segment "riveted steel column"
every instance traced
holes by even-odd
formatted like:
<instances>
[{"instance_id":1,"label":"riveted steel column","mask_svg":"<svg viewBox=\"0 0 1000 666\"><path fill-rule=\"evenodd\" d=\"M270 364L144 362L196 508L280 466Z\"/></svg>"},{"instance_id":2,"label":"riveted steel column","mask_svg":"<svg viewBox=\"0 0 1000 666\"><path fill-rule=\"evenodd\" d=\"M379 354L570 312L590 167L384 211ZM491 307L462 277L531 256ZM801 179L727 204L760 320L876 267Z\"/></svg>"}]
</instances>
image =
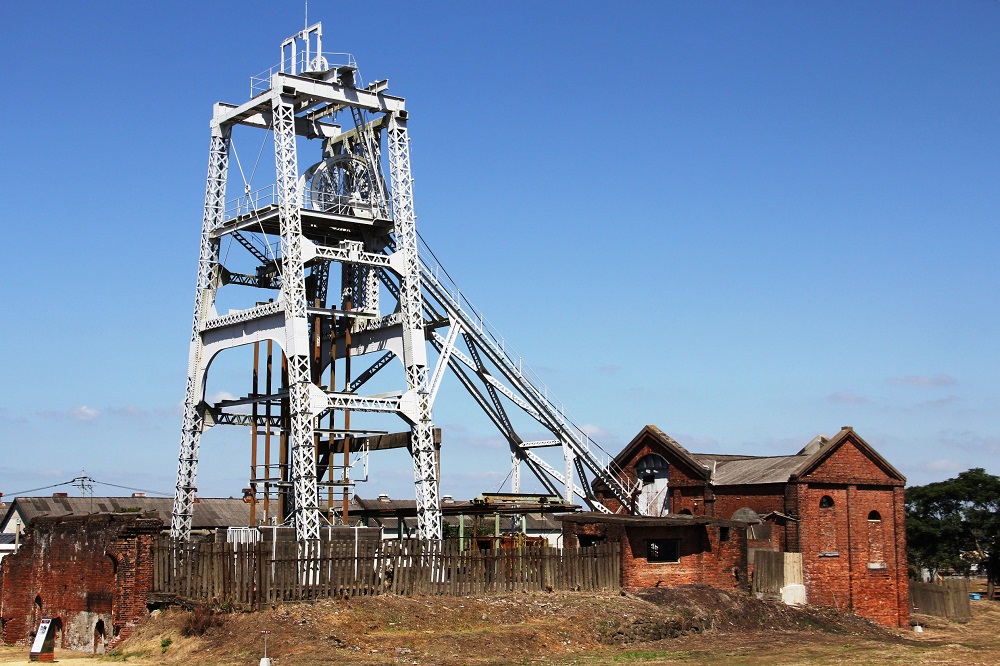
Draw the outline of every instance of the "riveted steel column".
<instances>
[{"instance_id":1,"label":"riveted steel column","mask_svg":"<svg viewBox=\"0 0 1000 666\"><path fill-rule=\"evenodd\" d=\"M223 220L231 131L230 126L220 127L213 121L209 160L193 319L189 351L189 357L177 475L171 523L171 536L176 539L189 539L190 535L196 484L200 439L204 424L201 408L204 392L201 325L214 309L215 296L219 285L219 241L210 235Z\"/></svg>"},{"instance_id":2,"label":"riveted steel column","mask_svg":"<svg viewBox=\"0 0 1000 666\"><path fill-rule=\"evenodd\" d=\"M305 276L302 256L301 203L298 188L297 154L295 141L293 100L276 93L272 100L273 122L279 215L281 232L282 272L281 302L284 310L290 420L291 452L290 461L294 502L294 520L297 542L318 540L320 536L320 518L316 485L313 416L310 404L311 379L309 357L310 351L306 305Z\"/></svg>"},{"instance_id":3,"label":"riveted steel column","mask_svg":"<svg viewBox=\"0 0 1000 666\"><path fill-rule=\"evenodd\" d=\"M427 393L428 379L422 312L423 301L420 286L420 267L417 244L410 163L409 143L405 113L396 113L390 119L387 135L390 164L394 228L397 245L396 251L402 253L404 260L400 283L400 310L403 317L403 353L409 392L416 400L416 417L411 424L411 439L419 536L425 539L441 539L441 512L439 504L439 482L432 431L431 411Z\"/></svg>"}]
</instances>

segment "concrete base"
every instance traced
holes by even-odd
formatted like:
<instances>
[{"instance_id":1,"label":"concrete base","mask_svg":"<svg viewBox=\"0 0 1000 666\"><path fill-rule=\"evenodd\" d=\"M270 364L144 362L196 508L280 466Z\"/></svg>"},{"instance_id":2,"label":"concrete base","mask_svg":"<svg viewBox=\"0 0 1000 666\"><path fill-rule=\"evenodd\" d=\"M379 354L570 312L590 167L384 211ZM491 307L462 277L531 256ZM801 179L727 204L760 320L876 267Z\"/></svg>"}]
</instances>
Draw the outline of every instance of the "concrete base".
<instances>
[{"instance_id":1,"label":"concrete base","mask_svg":"<svg viewBox=\"0 0 1000 666\"><path fill-rule=\"evenodd\" d=\"M782 601L787 605L801 605L806 603L806 593L805 586L800 584L793 584L782 587L780 591Z\"/></svg>"}]
</instances>

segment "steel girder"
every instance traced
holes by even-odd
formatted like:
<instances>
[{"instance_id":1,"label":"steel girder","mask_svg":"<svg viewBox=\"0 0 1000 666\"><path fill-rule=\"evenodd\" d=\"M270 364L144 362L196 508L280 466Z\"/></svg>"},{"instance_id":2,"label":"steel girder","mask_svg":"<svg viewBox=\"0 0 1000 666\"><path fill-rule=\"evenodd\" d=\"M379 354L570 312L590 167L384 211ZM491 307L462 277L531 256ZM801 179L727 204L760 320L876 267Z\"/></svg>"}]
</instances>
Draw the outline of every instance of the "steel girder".
<instances>
[{"instance_id":1,"label":"steel girder","mask_svg":"<svg viewBox=\"0 0 1000 666\"><path fill-rule=\"evenodd\" d=\"M240 106L217 104L211 126L213 132L181 447L172 531L177 538L189 537L200 433L213 424L257 424L259 419L213 409L204 403L205 375L212 356L225 349L266 340L276 342L284 353L287 375L285 418L291 453L292 516L299 542L319 539L320 517L316 478L315 423L336 411L397 414L410 424L420 534L426 538L441 538L436 451L433 436L424 330L408 134L403 100L384 94L384 85L358 89L334 79L339 74L327 72L324 80L280 74L271 77L272 88ZM296 135L338 143L359 141L368 163L368 184L383 210L392 203L392 229L372 230L370 220L358 219L354 232L334 246L323 245L322 236L303 236L303 205L296 144ZM235 123L273 130L277 203L276 216L281 258L266 256L245 234L257 234L254 224L224 224L226 182L231 130ZM341 393L318 386L323 366L352 353L339 338L335 346L330 336L335 317L348 317L355 343L363 345L363 353L384 349L377 361L350 382L350 392ZM227 276L226 283L258 288L281 288L278 300L218 316L214 309L216 291L223 283L219 276ZM229 234L262 265L271 267L265 278L223 270L219 262L219 239ZM405 368L406 390L394 394L363 396L353 392L397 357ZM325 307L330 262L341 263L341 293L351 312ZM321 123L320 118L348 107L357 129L341 133L339 126ZM382 280L399 303L398 312L381 316L379 294ZM377 132L384 132L388 149L391 191L386 187ZM402 241L398 252L389 252L378 235L390 232ZM307 303L305 269L314 265L312 295L320 304ZM344 220L338 219L335 234L345 234ZM365 123L364 112L383 116Z\"/></svg>"},{"instance_id":2,"label":"steel girder","mask_svg":"<svg viewBox=\"0 0 1000 666\"><path fill-rule=\"evenodd\" d=\"M511 444L514 460L531 460L536 464L528 466L535 471L542 470L549 477L558 481L567 500L577 495L593 510L607 511L606 507L594 498L586 479L590 475L601 480L624 506L628 506L633 490L620 472L613 469L612 461L603 462L594 455L587 443L587 436L570 422L549 398L546 391L540 388L524 373L519 358L516 363L484 326L481 320L469 315L454 296L440 282L430 266L422 265L421 278L427 301L447 313L451 325L461 325L471 358L456 349L451 352L450 365L456 371L459 364L465 365L481 380L491 398L492 406L488 410L483 401L477 401L488 413ZM560 474L536 456L528 456L530 452L513 430L497 396L497 391L555 435L562 444L565 470ZM506 384L485 369L479 355L485 356L502 375ZM578 486L572 481L574 468L584 485ZM443 347L444 339L435 331L436 346Z\"/></svg>"},{"instance_id":3,"label":"steel girder","mask_svg":"<svg viewBox=\"0 0 1000 666\"><path fill-rule=\"evenodd\" d=\"M195 498L200 437L204 426L202 411L204 388L201 369L203 348L201 333L203 324L214 312L215 291L218 287L219 259L219 240L212 238L212 232L223 221L231 132L229 127L214 125L211 137L205 199L188 367L174 503L171 520L171 534L173 538L189 539Z\"/></svg>"},{"instance_id":4,"label":"steel girder","mask_svg":"<svg viewBox=\"0 0 1000 666\"><path fill-rule=\"evenodd\" d=\"M300 202L298 182L297 152L295 142L295 100L276 93L272 96L273 129L280 226L281 230L282 280L281 302L285 313L285 329L290 418L291 460L296 538L299 542L319 540L320 536L320 523L314 454L313 416L311 409L311 372L309 354L309 324L307 319Z\"/></svg>"},{"instance_id":5,"label":"steel girder","mask_svg":"<svg viewBox=\"0 0 1000 666\"><path fill-rule=\"evenodd\" d=\"M423 538L441 539L441 511L438 498L439 483L432 429L423 323L423 299L421 293L421 277L412 189L409 142L405 111L391 115L387 133L394 227L397 249L402 258L399 304L403 320L403 362L405 367L408 387L408 397L411 404L415 403L416 419L411 426L411 439L418 524L418 531Z\"/></svg>"},{"instance_id":6,"label":"steel girder","mask_svg":"<svg viewBox=\"0 0 1000 666\"><path fill-rule=\"evenodd\" d=\"M432 407L446 367L451 369L510 444L513 488L520 488L520 464L525 464L550 493L581 497L593 509L606 510L591 494L587 475L601 479L626 506L631 490L621 476L591 453L586 435L565 418L564 414L477 316L468 313L420 257L413 199L407 114L402 99L386 95L382 84L358 90L329 71L316 78L275 73L270 90L241 105L217 104L214 112L177 481L171 532L177 538L189 537L201 431L213 424L288 424L294 525L299 542L319 539L321 514L317 503L316 421L337 411L395 414L409 423L419 532L423 538L441 538L437 453L432 434ZM358 221L352 232L350 216L337 216L334 236L303 236L303 205L295 136L354 146L367 154L369 184L381 207L391 203L391 228L373 228L371 219ZM287 362L287 410L284 417L256 417L209 409L204 400L205 373L212 356L221 350L266 339L279 343ZM250 221L225 222L225 198L231 130L235 123L273 130L277 204L270 209L269 233L280 233L281 258L265 256L244 234L258 233ZM218 316L214 297L228 275L228 283L258 288L281 288L278 300ZM353 353L382 352L375 362L350 381L347 393L319 387L323 366ZM257 276L225 271L219 263L220 237L229 234L267 269ZM396 357L405 369L406 390L367 397L355 392ZM505 404L517 407L556 437L544 442L524 442L509 418ZM341 263L341 293L351 312L325 305L330 262ZM565 466L561 473L530 450L544 446L562 446ZM340 109L350 109L356 130L342 132L339 126L319 121ZM329 338L336 317L348 318L353 341ZM380 284L399 302L396 313L380 314ZM378 133L385 132L390 188L385 183ZM436 371L429 373L426 344L439 349ZM315 286L309 297L323 303L307 303L305 272L310 265ZM310 211L306 224L323 224L323 210ZM380 116L366 122L364 112ZM456 348L460 337L468 353ZM445 337L436 330L451 326Z\"/></svg>"}]
</instances>

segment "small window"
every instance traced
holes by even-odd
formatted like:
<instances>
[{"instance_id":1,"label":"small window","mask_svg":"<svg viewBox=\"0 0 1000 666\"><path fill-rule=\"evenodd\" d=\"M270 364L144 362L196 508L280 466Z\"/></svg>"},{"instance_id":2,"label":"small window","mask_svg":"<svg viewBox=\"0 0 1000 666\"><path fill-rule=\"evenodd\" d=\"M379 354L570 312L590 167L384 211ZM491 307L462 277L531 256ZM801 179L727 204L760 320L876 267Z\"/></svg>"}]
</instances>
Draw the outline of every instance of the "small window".
<instances>
[{"instance_id":1,"label":"small window","mask_svg":"<svg viewBox=\"0 0 1000 666\"><path fill-rule=\"evenodd\" d=\"M655 475L652 473L647 473L642 475L642 482L645 486L651 484L655 482Z\"/></svg>"},{"instance_id":2,"label":"small window","mask_svg":"<svg viewBox=\"0 0 1000 666\"><path fill-rule=\"evenodd\" d=\"M881 522L881 516L878 511L872 510L868 515L868 521L876 521Z\"/></svg>"},{"instance_id":3,"label":"small window","mask_svg":"<svg viewBox=\"0 0 1000 666\"><path fill-rule=\"evenodd\" d=\"M719 526L719 542L726 542L730 541L730 528L726 526Z\"/></svg>"},{"instance_id":4,"label":"small window","mask_svg":"<svg viewBox=\"0 0 1000 666\"><path fill-rule=\"evenodd\" d=\"M821 499L818 506L822 509L831 508L834 506L834 502L832 498L828 495L824 495Z\"/></svg>"},{"instance_id":5,"label":"small window","mask_svg":"<svg viewBox=\"0 0 1000 666\"><path fill-rule=\"evenodd\" d=\"M647 541L647 560L650 562L680 562L680 539L660 539Z\"/></svg>"},{"instance_id":6,"label":"small window","mask_svg":"<svg viewBox=\"0 0 1000 666\"><path fill-rule=\"evenodd\" d=\"M585 548L593 547L606 541L606 537L602 536L598 536L578 535L578 539L580 547Z\"/></svg>"}]
</instances>

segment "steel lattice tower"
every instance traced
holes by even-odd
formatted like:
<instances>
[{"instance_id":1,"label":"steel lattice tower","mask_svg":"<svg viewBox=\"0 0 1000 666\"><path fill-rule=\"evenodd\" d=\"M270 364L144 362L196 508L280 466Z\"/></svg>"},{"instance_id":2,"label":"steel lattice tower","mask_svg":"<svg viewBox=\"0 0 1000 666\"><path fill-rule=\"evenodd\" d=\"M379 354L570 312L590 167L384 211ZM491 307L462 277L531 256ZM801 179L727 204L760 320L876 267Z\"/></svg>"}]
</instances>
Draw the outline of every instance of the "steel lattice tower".
<instances>
[{"instance_id":1,"label":"steel lattice tower","mask_svg":"<svg viewBox=\"0 0 1000 666\"><path fill-rule=\"evenodd\" d=\"M214 107L182 429L171 535L185 540L190 535L201 435L211 425L241 425L253 428L255 471L257 432L280 433L282 457L277 466L265 461L263 478L251 471L251 486L281 487L299 542L318 540L323 516L318 493L321 486L351 485L345 459L342 481L333 481L334 453L357 453L377 440L361 436L381 431L351 430L350 413L379 413L400 416L409 427L408 437L394 437L392 446L407 446L412 456L419 535L424 538L440 538L439 475L432 407L446 369L450 369L511 446L511 490L520 492L520 466L525 465L550 493L606 511L593 495L590 479L599 479L626 507L634 497L636 480L624 477L554 399L504 340L468 302L422 243L416 228L405 100L387 94L387 81L360 84L354 59L346 54L323 54L321 24L315 24L281 44L281 64L251 80L251 100L238 105L219 103ZM242 195L227 202L233 129L242 125L273 136L275 180L273 185L253 192L244 179ZM208 368L220 351L254 345L253 389L243 398L206 403ZM217 293L228 284L278 295L220 316L216 310ZM406 374L398 391L363 396L358 389L396 360ZM242 273L223 266L222 241L246 250L257 265L254 273ZM515 410L553 434L550 440L524 441L509 411ZM281 390L271 389L271 344L283 351ZM299 147L320 145L321 160L299 173ZM333 264L340 264L340 303L327 304ZM258 346L268 345L266 390L258 387ZM562 471L535 452L546 447L562 451ZM352 378L349 363L372 354L378 357ZM334 376L338 363L346 368L345 389L336 391ZM438 353L435 368L429 373L427 345ZM272 238L280 239L280 253L272 249ZM250 415L232 408L251 405Z\"/></svg>"}]
</instances>

